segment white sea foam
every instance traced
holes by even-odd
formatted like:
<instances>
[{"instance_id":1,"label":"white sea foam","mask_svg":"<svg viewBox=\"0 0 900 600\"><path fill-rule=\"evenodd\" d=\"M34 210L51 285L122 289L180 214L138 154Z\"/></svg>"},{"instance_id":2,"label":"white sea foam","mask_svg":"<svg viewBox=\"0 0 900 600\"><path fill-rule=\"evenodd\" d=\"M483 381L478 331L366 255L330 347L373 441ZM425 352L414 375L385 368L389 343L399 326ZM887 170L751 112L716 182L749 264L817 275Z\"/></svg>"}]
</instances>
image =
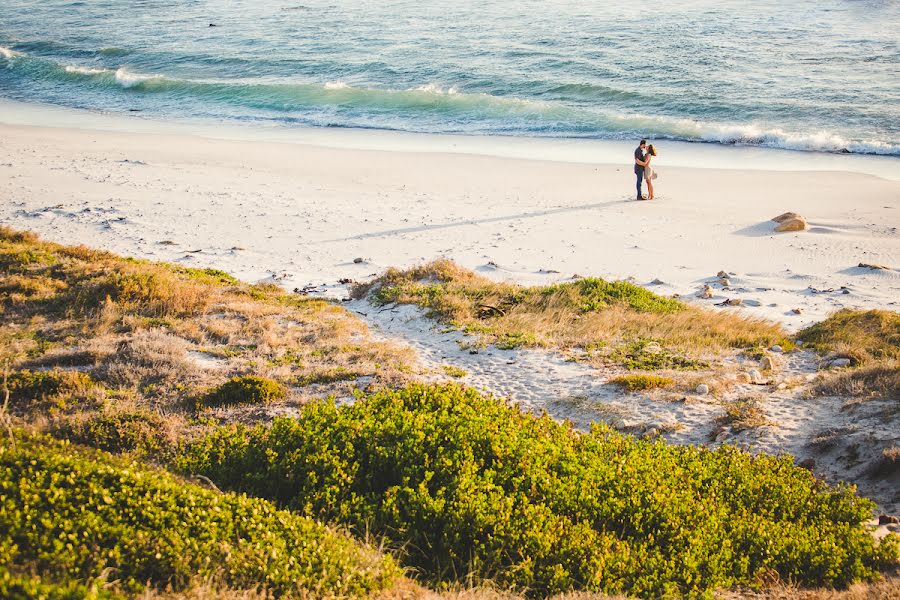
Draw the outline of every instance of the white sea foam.
<instances>
[{"instance_id":1,"label":"white sea foam","mask_svg":"<svg viewBox=\"0 0 900 600\"><path fill-rule=\"evenodd\" d=\"M121 67L115 71L115 75L116 80L122 87L129 88L138 85L147 81L160 80L163 78L158 75L147 75L129 72L125 67Z\"/></svg>"},{"instance_id":2,"label":"white sea foam","mask_svg":"<svg viewBox=\"0 0 900 600\"><path fill-rule=\"evenodd\" d=\"M70 65L65 67L65 71L69 73L79 74L84 75L95 75L107 73L111 73L114 72L108 69Z\"/></svg>"},{"instance_id":3,"label":"white sea foam","mask_svg":"<svg viewBox=\"0 0 900 600\"><path fill-rule=\"evenodd\" d=\"M22 53L13 50L6 47L0 46L0 56L1 56L7 59L12 59L22 55Z\"/></svg>"},{"instance_id":4,"label":"white sea foam","mask_svg":"<svg viewBox=\"0 0 900 600\"><path fill-rule=\"evenodd\" d=\"M324 88L328 90L335 90L346 89L350 87L346 83L339 81L329 82L325 83Z\"/></svg>"},{"instance_id":5,"label":"white sea foam","mask_svg":"<svg viewBox=\"0 0 900 600\"><path fill-rule=\"evenodd\" d=\"M656 135L667 138L728 144L751 145L793 150L829 152L844 152L893 155L900 153L900 146L873 140L854 141L832 132L822 130L809 132L788 131L781 127L757 123L753 124L744 124L705 122L698 120L646 115L619 115L610 115L610 120L623 129L638 131L646 131L648 135Z\"/></svg>"},{"instance_id":6,"label":"white sea foam","mask_svg":"<svg viewBox=\"0 0 900 600\"><path fill-rule=\"evenodd\" d=\"M430 82L429 84L418 86L411 91L416 91L436 94L441 95L454 95L459 93L457 87L452 86L446 89L439 85Z\"/></svg>"}]
</instances>

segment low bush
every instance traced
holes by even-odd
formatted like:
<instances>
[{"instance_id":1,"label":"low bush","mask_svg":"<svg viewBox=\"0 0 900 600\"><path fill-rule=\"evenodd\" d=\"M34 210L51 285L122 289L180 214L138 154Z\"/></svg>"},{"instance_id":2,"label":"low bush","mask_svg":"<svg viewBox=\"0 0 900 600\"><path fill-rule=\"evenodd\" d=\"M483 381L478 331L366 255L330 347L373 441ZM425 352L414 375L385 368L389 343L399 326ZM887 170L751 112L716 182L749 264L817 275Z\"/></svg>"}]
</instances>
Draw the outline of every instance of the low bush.
<instances>
[{"instance_id":1,"label":"low bush","mask_svg":"<svg viewBox=\"0 0 900 600\"><path fill-rule=\"evenodd\" d=\"M30 409L37 405L63 410L73 409L96 384L90 376L82 372L61 370L41 371L22 370L10 374L7 380L7 388L10 394L10 406L14 411L19 412Z\"/></svg>"},{"instance_id":2,"label":"low bush","mask_svg":"<svg viewBox=\"0 0 900 600\"><path fill-rule=\"evenodd\" d=\"M202 396L198 403L199 407L217 407L250 404L264 404L277 401L286 397L287 391L285 387L276 381L259 376L235 376Z\"/></svg>"},{"instance_id":3,"label":"low bush","mask_svg":"<svg viewBox=\"0 0 900 600\"><path fill-rule=\"evenodd\" d=\"M157 413L144 410L125 410L91 414L73 418L54 424L51 428L51 434L56 438L68 440L75 443L114 453L133 452L140 456L160 461L171 455L174 445L174 438L165 419Z\"/></svg>"},{"instance_id":4,"label":"low bush","mask_svg":"<svg viewBox=\"0 0 900 600\"><path fill-rule=\"evenodd\" d=\"M0 567L0 597L9 600L122 600L124 596L106 590L98 585L85 585L78 582L50 582L36 576L16 575L9 572L6 568Z\"/></svg>"},{"instance_id":5,"label":"low bush","mask_svg":"<svg viewBox=\"0 0 900 600\"><path fill-rule=\"evenodd\" d=\"M671 386L674 382L671 378L651 375L634 374L617 377L611 380L610 383L620 386L629 391L638 391Z\"/></svg>"},{"instance_id":6,"label":"low bush","mask_svg":"<svg viewBox=\"0 0 900 600\"><path fill-rule=\"evenodd\" d=\"M310 519L282 511L263 500L212 492L133 462L120 461L104 453L79 450L67 444L19 433L14 447L6 437L0 444L0 560L13 574L33 569L48 581L90 581L109 567L121 590L132 594L146 587L182 589L193 580L221 578L226 585L239 588L265 587L275 595L296 597L361 595L389 586L399 571L392 560ZM40 585L28 580L13 585Z\"/></svg>"},{"instance_id":7,"label":"low bush","mask_svg":"<svg viewBox=\"0 0 900 600\"><path fill-rule=\"evenodd\" d=\"M306 405L297 419L277 419L271 427L235 425L217 430L184 449L177 465L186 472L207 475L220 486L272 499L304 514L384 535L406 550L406 564L428 582L442 584L488 580L538 596L578 589L651 597L706 594L715 588L758 584L776 577L802 584L845 586L857 580L874 578L898 557L897 537L876 541L862 524L872 516L874 503L856 496L852 487L828 486L794 465L789 457L753 456L729 446L714 450L639 441L599 425L584 435L545 416L536 417L469 389L449 384L382 391L346 407L326 401Z\"/></svg>"}]
</instances>

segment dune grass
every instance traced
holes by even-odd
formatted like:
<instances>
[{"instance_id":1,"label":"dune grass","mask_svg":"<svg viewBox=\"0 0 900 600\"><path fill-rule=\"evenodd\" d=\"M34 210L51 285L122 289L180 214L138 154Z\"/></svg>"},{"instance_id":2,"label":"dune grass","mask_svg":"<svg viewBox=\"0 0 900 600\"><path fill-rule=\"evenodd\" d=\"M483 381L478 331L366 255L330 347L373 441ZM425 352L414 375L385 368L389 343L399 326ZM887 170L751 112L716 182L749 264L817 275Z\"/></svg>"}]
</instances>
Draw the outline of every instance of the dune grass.
<instances>
[{"instance_id":1,"label":"dune grass","mask_svg":"<svg viewBox=\"0 0 900 600\"><path fill-rule=\"evenodd\" d=\"M358 298L369 294L372 302L378 305L395 303L416 305L428 311L430 315L502 348L529 346L563 349L590 348L595 356L624 364L628 363L628 348L637 345L657 344L662 346L661 356L669 355L672 359L652 368L697 368L699 358L723 350L786 343L786 333L776 324L742 317L736 314L704 310L661 296L628 282L612 282L591 278L547 286L529 287L493 281L462 268L449 260L439 260L406 270L391 269L370 284L358 286L354 292ZM638 360L631 368L643 368Z\"/></svg>"},{"instance_id":2,"label":"dune grass","mask_svg":"<svg viewBox=\"0 0 900 600\"><path fill-rule=\"evenodd\" d=\"M848 357L857 365L865 365L881 361L900 362L900 313L884 310L855 310L845 309L835 313L825 320L815 324L800 332L798 338L813 348L822 352L831 352Z\"/></svg>"},{"instance_id":3,"label":"dune grass","mask_svg":"<svg viewBox=\"0 0 900 600\"><path fill-rule=\"evenodd\" d=\"M826 376L811 389L814 395L848 396L864 400L891 400L894 407L887 409L894 414L900 412L900 313L884 310L869 310L865 311L844 309L800 332L798 338L819 352L849 358L853 368Z\"/></svg>"},{"instance_id":4,"label":"dune grass","mask_svg":"<svg viewBox=\"0 0 900 600\"><path fill-rule=\"evenodd\" d=\"M357 377L368 377L371 386L396 385L408 380L413 358L410 349L373 339L364 323L336 304L287 292L273 285L248 285L217 269L196 269L119 257L106 252L45 242L34 235L0 226L0 367L8 366L11 410L21 416L53 419L65 413L100 410L104 403L127 401L140 410L161 411L182 423L193 408L192 401L209 390L218 391L205 399L221 419L229 408L257 402L261 386L235 386L231 379L240 376L275 382L262 393L267 402L287 398L287 388L298 389L316 382L318 390L348 396ZM215 360L214 368L207 368L191 356L198 353Z\"/></svg>"}]
</instances>

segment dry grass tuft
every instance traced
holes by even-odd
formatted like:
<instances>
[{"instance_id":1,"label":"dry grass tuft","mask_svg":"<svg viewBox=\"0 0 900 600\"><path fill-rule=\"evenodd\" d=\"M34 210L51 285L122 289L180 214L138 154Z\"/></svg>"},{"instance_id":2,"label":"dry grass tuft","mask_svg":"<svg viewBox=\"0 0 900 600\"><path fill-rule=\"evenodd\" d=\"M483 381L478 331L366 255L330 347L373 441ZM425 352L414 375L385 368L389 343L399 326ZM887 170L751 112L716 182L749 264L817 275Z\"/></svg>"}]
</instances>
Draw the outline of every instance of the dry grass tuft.
<instances>
[{"instance_id":1,"label":"dry grass tuft","mask_svg":"<svg viewBox=\"0 0 900 600\"><path fill-rule=\"evenodd\" d=\"M877 400L882 399L889 400L900 403L900 361L876 363L857 369L834 374L817 383L812 390L813 394L819 396L846 396L857 398Z\"/></svg>"},{"instance_id":2,"label":"dry grass tuft","mask_svg":"<svg viewBox=\"0 0 900 600\"><path fill-rule=\"evenodd\" d=\"M696 368L691 359L728 349L785 343L786 335L779 325L727 313L702 310L653 293L627 282L609 282L594 278L541 287L525 287L509 283L498 283L462 268L449 260L439 260L404 271L390 269L373 283L357 287L354 291L356 298L368 295L375 304L413 304L428 310L431 315L499 347L536 346L563 349L584 348L597 358L622 362L614 353L629 345L655 343L664 347L661 354L673 357L670 363L649 368Z\"/></svg>"},{"instance_id":3,"label":"dry grass tuft","mask_svg":"<svg viewBox=\"0 0 900 600\"><path fill-rule=\"evenodd\" d=\"M900 359L900 313L884 310L871 310L865 311L845 309L832 315L827 319L800 332L797 338L817 350L824 352L831 352L849 357L857 365L865 365L881 361L891 361L896 364Z\"/></svg>"},{"instance_id":4,"label":"dry grass tuft","mask_svg":"<svg viewBox=\"0 0 900 600\"><path fill-rule=\"evenodd\" d=\"M759 397L751 396L728 401L723 404L725 414L715 419L718 424L731 427L732 431L736 433L765 426L770 426L775 424L768 419Z\"/></svg>"}]
</instances>

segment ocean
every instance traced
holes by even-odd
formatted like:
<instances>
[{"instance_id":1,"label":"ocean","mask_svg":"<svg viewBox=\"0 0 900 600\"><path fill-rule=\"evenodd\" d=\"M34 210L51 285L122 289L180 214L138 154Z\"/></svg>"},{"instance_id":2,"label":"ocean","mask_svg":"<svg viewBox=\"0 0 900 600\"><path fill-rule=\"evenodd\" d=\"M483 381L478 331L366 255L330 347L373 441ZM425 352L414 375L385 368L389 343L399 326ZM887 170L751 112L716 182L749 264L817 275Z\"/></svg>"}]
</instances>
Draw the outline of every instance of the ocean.
<instances>
[{"instance_id":1,"label":"ocean","mask_svg":"<svg viewBox=\"0 0 900 600\"><path fill-rule=\"evenodd\" d=\"M178 2L154 0L4 0L0 9L0 98L172 120L204 119L281 127L339 127L467 135L632 140L638 137L823 152L900 156L900 2L892 0L810 0L780 1L708 0L617 2L497 0L493 2L408 0L198 0Z\"/></svg>"}]
</instances>

